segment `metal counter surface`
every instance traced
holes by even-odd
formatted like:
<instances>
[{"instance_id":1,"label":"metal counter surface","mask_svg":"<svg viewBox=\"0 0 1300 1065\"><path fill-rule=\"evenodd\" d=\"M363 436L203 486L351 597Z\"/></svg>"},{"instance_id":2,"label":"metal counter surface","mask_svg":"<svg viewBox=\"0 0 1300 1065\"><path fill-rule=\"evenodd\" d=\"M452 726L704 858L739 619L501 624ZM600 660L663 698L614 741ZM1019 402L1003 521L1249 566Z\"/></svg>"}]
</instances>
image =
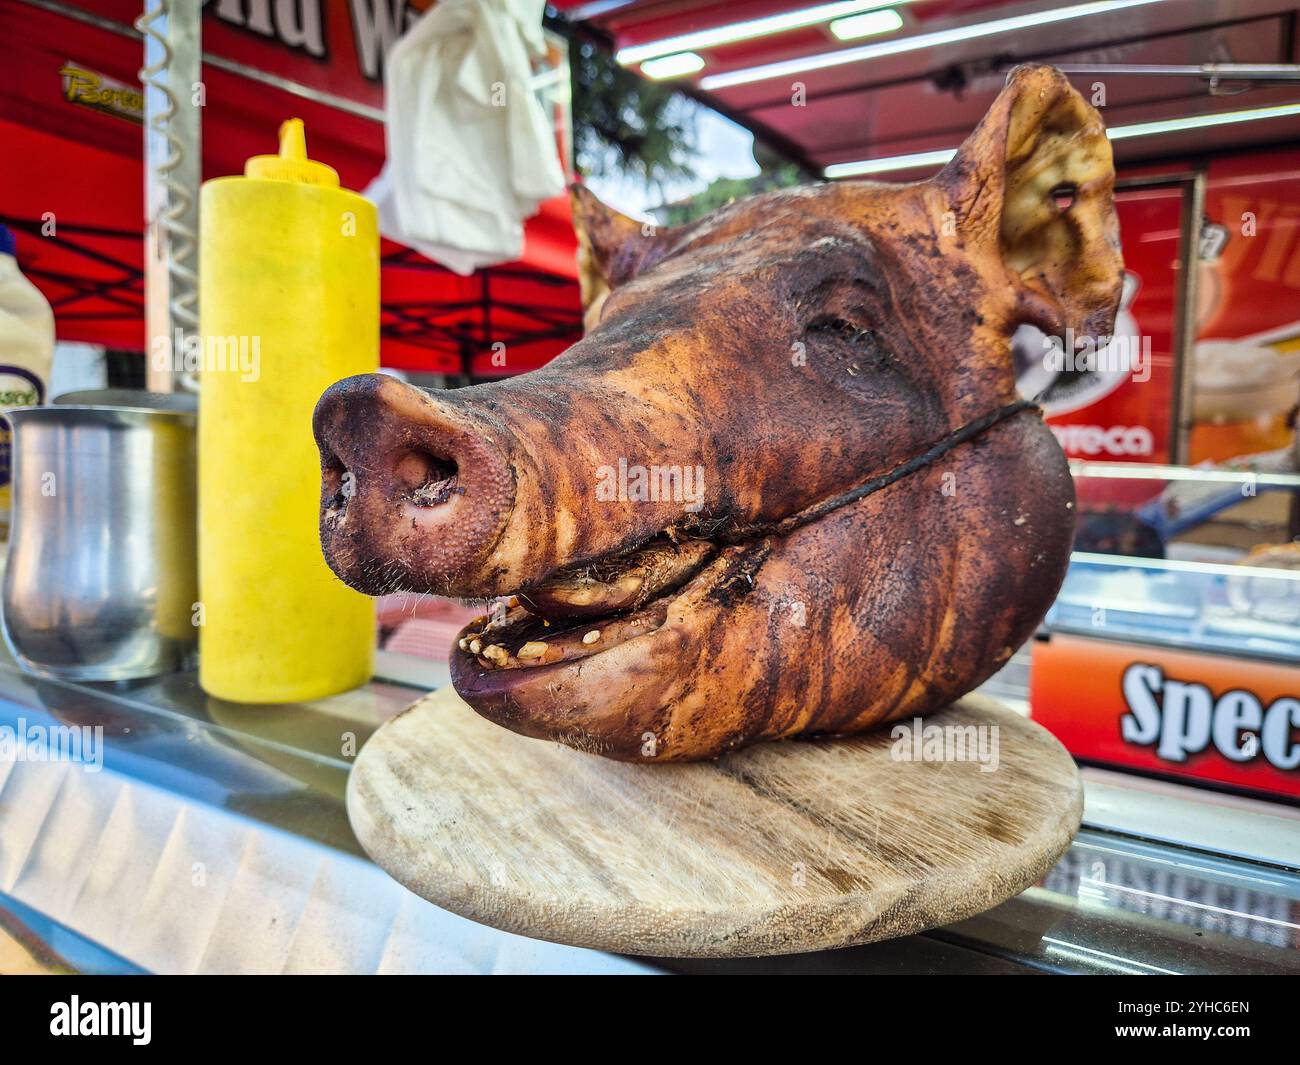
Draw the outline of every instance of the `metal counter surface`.
<instances>
[{"instance_id":1,"label":"metal counter surface","mask_svg":"<svg viewBox=\"0 0 1300 1065\"><path fill-rule=\"evenodd\" d=\"M205 696L192 673L124 684L77 684L31 678L0 657L0 727L15 730L70 725L102 728L102 749L88 742L81 761L0 761L0 916L44 942L64 964L90 971L220 972L735 972L1024 973L1300 973L1300 811L1261 803L1232 801L1174 786L1126 786L1126 778L1086 771L1089 806L1081 836L1042 883L980 917L906 939L835 952L726 962L623 958L531 940L487 928L431 906L396 884L363 856L347 823L342 799L351 758L377 726L444 679L429 666L381 660L381 671L406 683L381 681L321 702L277 707L238 706ZM1170 825L1219 818L1224 836L1267 825L1259 861L1141 838L1147 808L1160 810L1152 836L1170 835Z\"/></svg>"},{"instance_id":2,"label":"metal counter surface","mask_svg":"<svg viewBox=\"0 0 1300 1065\"><path fill-rule=\"evenodd\" d=\"M652 971L633 960L527 939L475 924L417 898L364 858L346 822L344 792L350 757L381 722L420 696L420 690L379 682L320 703L272 708L236 706L207 698L190 673L137 683L85 685L27 677L7 658L0 662L0 726L17 734L63 726L102 727L102 747L86 742L81 761L0 760L0 916L0 927L16 927L45 940L47 927L80 948L72 954L49 942L52 953L71 966L93 954L88 971L217 972L555 972L634 973Z\"/></svg>"}]
</instances>

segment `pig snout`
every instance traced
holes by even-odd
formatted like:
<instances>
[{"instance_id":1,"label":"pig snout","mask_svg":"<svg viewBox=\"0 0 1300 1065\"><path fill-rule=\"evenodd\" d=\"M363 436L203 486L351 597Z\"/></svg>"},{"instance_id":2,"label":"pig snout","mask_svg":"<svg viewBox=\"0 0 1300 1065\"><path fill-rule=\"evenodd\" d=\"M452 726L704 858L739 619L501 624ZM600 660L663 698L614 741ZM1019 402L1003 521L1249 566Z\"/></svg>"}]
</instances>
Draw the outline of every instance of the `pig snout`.
<instances>
[{"instance_id":1,"label":"pig snout","mask_svg":"<svg viewBox=\"0 0 1300 1065\"><path fill-rule=\"evenodd\" d=\"M318 403L312 420L322 468L320 532L323 553L332 570L348 585L373 596L412 586L454 595L494 546L515 502L514 473L492 430L459 408L382 373L345 378L328 389Z\"/></svg>"}]
</instances>

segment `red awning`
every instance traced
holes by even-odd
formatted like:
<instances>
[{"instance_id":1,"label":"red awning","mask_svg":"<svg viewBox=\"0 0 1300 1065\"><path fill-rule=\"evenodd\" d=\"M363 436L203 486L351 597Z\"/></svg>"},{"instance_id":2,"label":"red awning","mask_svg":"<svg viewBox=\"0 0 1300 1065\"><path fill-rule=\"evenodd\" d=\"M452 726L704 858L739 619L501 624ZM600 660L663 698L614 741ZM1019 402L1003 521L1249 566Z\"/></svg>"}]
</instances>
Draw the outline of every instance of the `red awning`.
<instances>
[{"instance_id":1,"label":"red awning","mask_svg":"<svg viewBox=\"0 0 1300 1065\"><path fill-rule=\"evenodd\" d=\"M0 71L0 137L5 165L0 168L0 220L16 231L21 266L52 302L59 338L143 351L143 202L142 127L126 106L95 106L67 99L69 78L97 78L103 95L138 89L143 46L133 32L101 27L11 0L0 0L0 38L14 42ZM575 250L566 197L549 202L527 225L523 260L463 278L394 243L384 242L381 280L383 364L400 368L494 376L517 373L543 364L582 334ZM346 187L364 188L384 163L383 127L377 121L204 65L203 178L240 173L247 156L274 151L279 121L294 114L305 119L312 154L336 167ZM372 107L381 95L377 85L339 66L362 63L364 56L345 55L334 13L325 29L337 54L324 60L292 54L275 72L297 80L315 76L329 91ZM281 44L214 21L210 7L204 18L205 50L266 69L286 50ZM86 6L127 27L140 5L113 0ZM504 344L505 366L493 359L493 344Z\"/></svg>"},{"instance_id":2,"label":"red awning","mask_svg":"<svg viewBox=\"0 0 1300 1065\"><path fill-rule=\"evenodd\" d=\"M42 290L54 311L58 338L140 351L144 349L143 250L140 219L143 215L143 187L140 163L102 149L74 142L7 121L0 121L0 137L8 164L0 168L0 221L15 231L20 268Z\"/></svg>"}]
</instances>

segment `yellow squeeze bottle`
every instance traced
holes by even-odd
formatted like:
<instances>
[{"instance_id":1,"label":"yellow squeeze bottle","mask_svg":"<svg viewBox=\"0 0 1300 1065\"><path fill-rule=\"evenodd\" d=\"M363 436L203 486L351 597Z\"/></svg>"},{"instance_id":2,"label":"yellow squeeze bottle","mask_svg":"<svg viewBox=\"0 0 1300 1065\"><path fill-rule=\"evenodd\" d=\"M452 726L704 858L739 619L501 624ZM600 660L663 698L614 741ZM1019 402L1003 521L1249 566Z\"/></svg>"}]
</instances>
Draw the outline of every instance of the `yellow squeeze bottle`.
<instances>
[{"instance_id":1,"label":"yellow squeeze bottle","mask_svg":"<svg viewBox=\"0 0 1300 1065\"><path fill-rule=\"evenodd\" d=\"M280 129L280 154L248 159L244 176L212 179L201 187L200 331L203 344L199 436L200 685L210 695L238 702L290 702L324 697L363 684L371 676L375 635L373 602L339 582L323 560L318 538L319 460L311 429L312 410L323 391L341 377L378 370L379 337L379 242L376 210L369 201L341 187L334 169L307 158L302 121L291 118Z\"/></svg>"}]
</instances>

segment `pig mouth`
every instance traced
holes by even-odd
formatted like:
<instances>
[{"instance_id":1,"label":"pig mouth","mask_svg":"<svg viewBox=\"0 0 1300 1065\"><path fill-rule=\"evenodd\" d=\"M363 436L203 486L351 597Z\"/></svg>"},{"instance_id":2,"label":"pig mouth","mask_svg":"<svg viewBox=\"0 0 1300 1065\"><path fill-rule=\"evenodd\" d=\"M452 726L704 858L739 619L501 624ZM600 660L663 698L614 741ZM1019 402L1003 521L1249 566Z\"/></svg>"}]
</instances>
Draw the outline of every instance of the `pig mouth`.
<instances>
[{"instance_id":1,"label":"pig mouth","mask_svg":"<svg viewBox=\"0 0 1300 1065\"><path fill-rule=\"evenodd\" d=\"M459 633L456 643L460 665L495 674L542 669L576 663L655 632L664 625L673 602L688 593L700 591L729 567L713 565L751 550L752 542L724 547L717 542L669 529L641 546L579 565L562 568L534 586L494 600L487 614L475 619Z\"/></svg>"}]
</instances>

